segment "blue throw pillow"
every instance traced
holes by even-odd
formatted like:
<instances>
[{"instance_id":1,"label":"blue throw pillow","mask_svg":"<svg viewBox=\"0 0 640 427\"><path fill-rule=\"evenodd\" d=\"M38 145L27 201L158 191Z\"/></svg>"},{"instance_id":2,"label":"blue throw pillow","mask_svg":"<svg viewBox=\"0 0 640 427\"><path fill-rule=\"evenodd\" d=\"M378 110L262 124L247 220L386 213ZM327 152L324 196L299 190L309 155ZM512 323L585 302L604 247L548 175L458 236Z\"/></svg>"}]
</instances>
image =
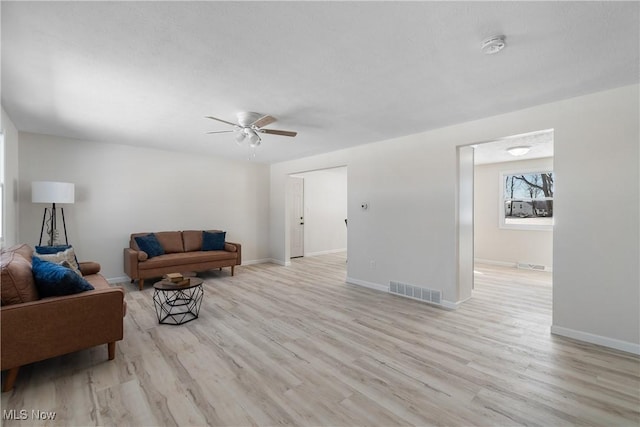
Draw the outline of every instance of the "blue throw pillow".
<instances>
[{"instance_id":1,"label":"blue throw pillow","mask_svg":"<svg viewBox=\"0 0 640 427\"><path fill-rule=\"evenodd\" d=\"M139 248L147 254L149 258L165 254L163 247L160 244L155 235L152 233L145 236L139 236L134 238Z\"/></svg>"},{"instance_id":2,"label":"blue throw pillow","mask_svg":"<svg viewBox=\"0 0 640 427\"><path fill-rule=\"evenodd\" d=\"M41 298L53 296L69 295L95 289L92 285L72 270L64 266L40 259L36 256L32 257L32 270L36 287Z\"/></svg>"},{"instance_id":3,"label":"blue throw pillow","mask_svg":"<svg viewBox=\"0 0 640 427\"><path fill-rule=\"evenodd\" d=\"M211 232L203 231L203 237L202 250L205 251L220 250L224 250L226 232Z\"/></svg>"},{"instance_id":4,"label":"blue throw pillow","mask_svg":"<svg viewBox=\"0 0 640 427\"><path fill-rule=\"evenodd\" d=\"M44 254L54 254L68 249L72 247L71 245L56 245L54 246L35 246L35 250L37 253Z\"/></svg>"}]
</instances>

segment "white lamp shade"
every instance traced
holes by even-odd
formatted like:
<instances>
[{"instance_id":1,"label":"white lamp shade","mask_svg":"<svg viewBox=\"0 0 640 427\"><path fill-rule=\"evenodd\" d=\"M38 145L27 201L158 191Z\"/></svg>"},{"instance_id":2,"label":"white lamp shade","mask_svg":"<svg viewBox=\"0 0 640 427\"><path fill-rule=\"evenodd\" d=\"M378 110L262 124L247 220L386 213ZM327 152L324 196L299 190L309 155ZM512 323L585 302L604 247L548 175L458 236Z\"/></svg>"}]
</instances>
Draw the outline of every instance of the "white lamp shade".
<instances>
[{"instance_id":1,"label":"white lamp shade","mask_svg":"<svg viewBox=\"0 0 640 427\"><path fill-rule=\"evenodd\" d=\"M45 181L32 182L32 203L65 203L70 204L74 203L75 195L75 188L74 183Z\"/></svg>"}]
</instances>

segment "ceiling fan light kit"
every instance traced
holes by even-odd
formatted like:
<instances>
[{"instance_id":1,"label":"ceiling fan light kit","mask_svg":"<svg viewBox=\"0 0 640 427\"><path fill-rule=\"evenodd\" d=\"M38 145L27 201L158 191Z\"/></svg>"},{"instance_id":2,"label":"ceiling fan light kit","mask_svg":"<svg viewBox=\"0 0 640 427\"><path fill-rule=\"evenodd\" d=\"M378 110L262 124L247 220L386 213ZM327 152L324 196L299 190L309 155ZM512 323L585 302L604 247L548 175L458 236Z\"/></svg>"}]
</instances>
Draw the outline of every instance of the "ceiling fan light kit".
<instances>
[{"instance_id":1,"label":"ceiling fan light kit","mask_svg":"<svg viewBox=\"0 0 640 427\"><path fill-rule=\"evenodd\" d=\"M247 129L247 133L249 134L248 138L249 142L249 146L253 148L259 146L261 143L261 139L259 135L252 129Z\"/></svg>"},{"instance_id":2,"label":"ceiling fan light kit","mask_svg":"<svg viewBox=\"0 0 640 427\"><path fill-rule=\"evenodd\" d=\"M238 145L242 145L246 139L250 148L255 148L261 145L261 140L259 133L264 133L282 136L295 137L298 132L270 129L264 129L262 128L276 121L274 117L254 112L239 112L237 115L237 124L211 116L205 117L214 120L233 126L234 130L206 132L209 134L237 132L235 139Z\"/></svg>"},{"instance_id":3,"label":"ceiling fan light kit","mask_svg":"<svg viewBox=\"0 0 640 427\"><path fill-rule=\"evenodd\" d=\"M246 134L243 130L242 132L238 132L235 138L236 142L238 145L242 145L242 144L246 137Z\"/></svg>"}]
</instances>

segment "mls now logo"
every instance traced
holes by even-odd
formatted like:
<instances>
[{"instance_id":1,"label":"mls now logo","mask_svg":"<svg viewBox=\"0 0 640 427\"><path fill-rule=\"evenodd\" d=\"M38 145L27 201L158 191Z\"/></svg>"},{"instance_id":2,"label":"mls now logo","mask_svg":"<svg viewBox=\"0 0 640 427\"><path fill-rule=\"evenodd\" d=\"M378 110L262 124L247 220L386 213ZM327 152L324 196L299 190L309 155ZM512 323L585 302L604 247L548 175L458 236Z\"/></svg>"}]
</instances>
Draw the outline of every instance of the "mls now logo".
<instances>
[{"instance_id":1,"label":"mls now logo","mask_svg":"<svg viewBox=\"0 0 640 427\"><path fill-rule=\"evenodd\" d=\"M54 420L56 416L56 412L52 411L31 410L30 412L24 409L20 410L12 409L14 410L3 410L2 415L2 420L25 420L29 419L36 420Z\"/></svg>"},{"instance_id":2,"label":"mls now logo","mask_svg":"<svg viewBox=\"0 0 640 427\"><path fill-rule=\"evenodd\" d=\"M56 416L56 412L52 411L48 411L32 410L31 413L31 418L34 420L54 420Z\"/></svg>"},{"instance_id":3,"label":"mls now logo","mask_svg":"<svg viewBox=\"0 0 640 427\"><path fill-rule=\"evenodd\" d=\"M23 409L24 410L18 410L12 409L14 410L3 410L3 412L2 416L3 420L24 420L28 419L28 411Z\"/></svg>"}]
</instances>

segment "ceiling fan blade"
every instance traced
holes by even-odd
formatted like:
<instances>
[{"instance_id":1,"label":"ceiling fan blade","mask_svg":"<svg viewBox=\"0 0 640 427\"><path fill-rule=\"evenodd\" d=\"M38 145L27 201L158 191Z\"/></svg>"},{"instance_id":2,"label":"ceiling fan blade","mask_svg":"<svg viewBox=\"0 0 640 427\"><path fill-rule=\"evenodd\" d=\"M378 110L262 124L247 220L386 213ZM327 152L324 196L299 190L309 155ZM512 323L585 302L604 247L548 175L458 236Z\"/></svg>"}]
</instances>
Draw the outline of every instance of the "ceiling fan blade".
<instances>
[{"instance_id":1,"label":"ceiling fan blade","mask_svg":"<svg viewBox=\"0 0 640 427\"><path fill-rule=\"evenodd\" d=\"M266 116L261 117L251 124L251 126L254 126L258 128L261 128L272 123L276 121L277 120L273 117L269 115L264 115Z\"/></svg>"},{"instance_id":2,"label":"ceiling fan blade","mask_svg":"<svg viewBox=\"0 0 640 427\"><path fill-rule=\"evenodd\" d=\"M234 126L237 126L237 124L224 120L211 116L204 116L207 118L211 119L224 123Z\"/></svg>"},{"instance_id":3,"label":"ceiling fan blade","mask_svg":"<svg viewBox=\"0 0 640 427\"><path fill-rule=\"evenodd\" d=\"M283 136L294 137L297 135L297 132L292 131L288 131L271 129L258 129L258 132Z\"/></svg>"},{"instance_id":4,"label":"ceiling fan blade","mask_svg":"<svg viewBox=\"0 0 640 427\"><path fill-rule=\"evenodd\" d=\"M227 133L236 132L233 130L227 130L225 131L215 131L205 132L208 134L214 134L223 133Z\"/></svg>"}]
</instances>

